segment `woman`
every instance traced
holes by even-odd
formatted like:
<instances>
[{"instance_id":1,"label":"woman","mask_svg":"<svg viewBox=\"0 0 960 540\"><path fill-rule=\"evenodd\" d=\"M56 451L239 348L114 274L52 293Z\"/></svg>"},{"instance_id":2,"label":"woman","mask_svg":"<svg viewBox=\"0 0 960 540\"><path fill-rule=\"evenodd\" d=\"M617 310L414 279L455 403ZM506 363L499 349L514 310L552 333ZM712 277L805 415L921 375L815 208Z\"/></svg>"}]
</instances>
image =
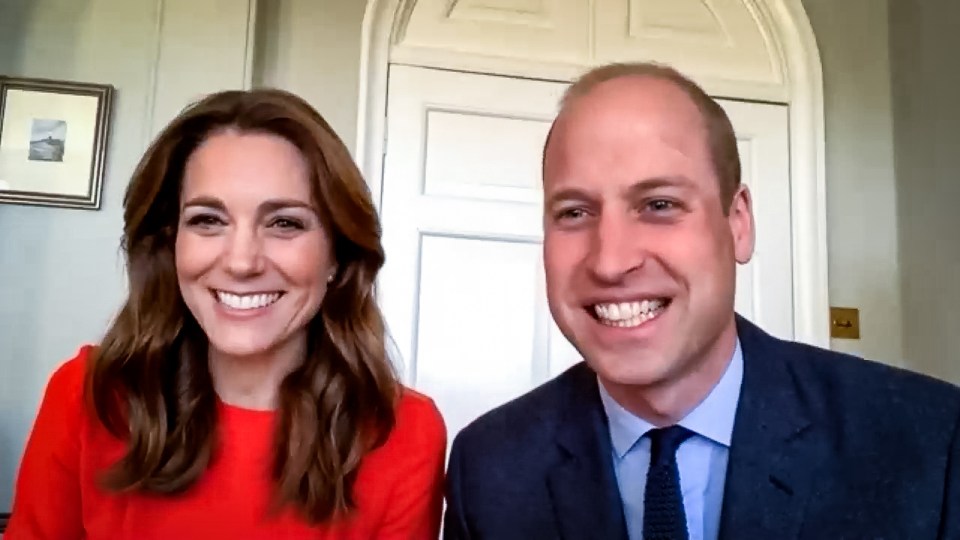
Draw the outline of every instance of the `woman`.
<instances>
[{"instance_id":1,"label":"woman","mask_svg":"<svg viewBox=\"0 0 960 540\"><path fill-rule=\"evenodd\" d=\"M368 190L342 142L316 111L294 95L275 90L217 93L188 108L159 135L139 164L124 199L124 244L129 280L129 298L98 347L85 347L51 377L21 464L6 540L49 538L437 538L439 529L446 433L433 401L400 385L386 356L384 324L375 301L374 280L384 260L378 220Z\"/></svg>"}]
</instances>

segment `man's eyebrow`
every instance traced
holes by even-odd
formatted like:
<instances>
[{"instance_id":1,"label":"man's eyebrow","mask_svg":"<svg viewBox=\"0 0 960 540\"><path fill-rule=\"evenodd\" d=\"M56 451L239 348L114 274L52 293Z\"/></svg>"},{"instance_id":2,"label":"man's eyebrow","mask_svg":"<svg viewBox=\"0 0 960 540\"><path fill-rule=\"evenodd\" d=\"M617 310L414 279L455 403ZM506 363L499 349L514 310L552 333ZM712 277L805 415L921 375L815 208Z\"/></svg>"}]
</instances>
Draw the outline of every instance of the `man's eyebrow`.
<instances>
[{"instance_id":1,"label":"man's eyebrow","mask_svg":"<svg viewBox=\"0 0 960 540\"><path fill-rule=\"evenodd\" d=\"M689 188L693 186L694 182L686 176L680 175L670 175L666 176L658 176L641 179L631 185L625 190L628 195L636 195L651 190L668 187Z\"/></svg>"},{"instance_id":2,"label":"man's eyebrow","mask_svg":"<svg viewBox=\"0 0 960 540\"><path fill-rule=\"evenodd\" d=\"M551 206L564 201L577 200L589 200L591 197L588 192L580 188L571 187L559 190L551 194L546 201L546 206Z\"/></svg>"},{"instance_id":3,"label":"man's eyebrow","mask_svg":"<svg viewBox=\"0 0 960 540\"><path fill-rule=\"evenodd\" d=\"M644 178L635 182L625 189L625 195L634 196L650 190L667 187L674 187L685 189L692 187L695 183L685 175L667 175ZM557 191L549 195L545 202L547 207L566 201L587 201L593 198L590 192L578 187L569 187Z\"/></svg>"}]
</instances>

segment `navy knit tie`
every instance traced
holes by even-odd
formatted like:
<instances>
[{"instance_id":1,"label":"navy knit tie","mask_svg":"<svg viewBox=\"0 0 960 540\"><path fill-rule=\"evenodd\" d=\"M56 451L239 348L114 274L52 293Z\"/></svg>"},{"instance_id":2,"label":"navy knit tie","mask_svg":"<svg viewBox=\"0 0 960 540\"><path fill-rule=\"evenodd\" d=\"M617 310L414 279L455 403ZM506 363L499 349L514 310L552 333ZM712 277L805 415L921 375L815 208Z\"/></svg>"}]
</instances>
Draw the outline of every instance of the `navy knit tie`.
<instances>
[{"instance_id":1,"label":"navy knit tie","mask_svg":"<svg viewBox=\"0 0 960 540\"><path fill-rule=\"evenodd\" d=\"M644 499L643 536L644 540L686 540L688 536L678 469L676 459L677 448L694 433L678 425L665 428L653 429L647 433L651 440L651 459L646 481Z\"/></svg>"}]
</instances>

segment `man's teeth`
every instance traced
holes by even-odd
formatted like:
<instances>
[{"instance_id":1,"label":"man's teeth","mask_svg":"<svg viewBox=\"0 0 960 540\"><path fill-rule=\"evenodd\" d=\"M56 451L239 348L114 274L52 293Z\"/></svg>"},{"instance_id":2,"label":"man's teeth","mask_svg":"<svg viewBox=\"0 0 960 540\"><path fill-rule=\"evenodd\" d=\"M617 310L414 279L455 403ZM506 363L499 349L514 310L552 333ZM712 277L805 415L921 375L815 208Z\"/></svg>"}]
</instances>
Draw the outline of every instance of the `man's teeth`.
<instances>
[{"instance_id":1,"label":"man's teeth","mask_svg":"<svg viewBox=\"0 0 960 540\"><path fill-rule=\"evenodd\" d=\"M247 295L239 295L221 291L217 291L216 294L219 302L230 308L242 310L262 308L267 306L278 300L281 295L280 293L259 294Z\"/></svg>"},{"instance_id":2,"label":"man's teeth","mask_svg":"<svg viewBox=\"0 0 960 540\"><path fill-rule=\"evenodd\" d=\"M666 304L663 299L628 302L600 304L594 306L595 313L601 323L611 326L624 327L634 327L655 317L662 311Z\"/></svg>"}]
</instances>

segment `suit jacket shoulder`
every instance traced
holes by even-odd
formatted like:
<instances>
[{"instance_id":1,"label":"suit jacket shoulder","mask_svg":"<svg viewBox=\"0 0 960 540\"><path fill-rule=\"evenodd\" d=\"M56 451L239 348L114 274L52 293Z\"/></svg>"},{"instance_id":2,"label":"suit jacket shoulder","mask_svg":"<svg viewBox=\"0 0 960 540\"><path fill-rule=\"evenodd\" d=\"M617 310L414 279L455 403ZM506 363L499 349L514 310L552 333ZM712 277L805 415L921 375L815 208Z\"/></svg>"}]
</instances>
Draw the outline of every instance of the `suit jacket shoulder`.
<instances>
[{"instance_id":1,"label":"suit jacket shoulder","mask_svg":"<svg viewBox=\"0 0 960 540\"><path fill-rule=\"evenodd\" d=\"M786 366L809 410L821 424L842 427L844 433L836 432L837 437L846 434L859 436L861 442L891 448L914 442L930 447L937 440L947 445L960 419L960 388L941 380L915 372L850 355L797 343L778 340L777 346L782 347Z\"/></svg>"},{"instance_id":2,"label":"suit jacket shoulder","mask_svg":"<svg viewBox=\"0 0 960 540\"><path fill-rule=\"evenodd\" d=\"M847 355L773 338L743 319L738 319L738 330L744 355L744 377L731 446L721 521L721 538L836 538L843 537L938 538L942 531L957 528L955 511L945 511L958 496L960 445L957 432L960 419L960 390L949 384L923 375Z\"/></svg>"},{"instance_id":3,"label":"suit jacket shoulder","mask_svg":"<svg viewBox=\"0 0 960 540\"><path fill-rule=\"evenodd\" d=\"M579 392L589 392L589 385L596 385L595 374L582 362L542 385L482 415L459 432L454 439L453 450L469 461L463 465L471 470L481 471L483 486L516 486L522 478L535 475L534 470L544 472L565 456L556 450L556 437L565 419L569 420L568 408L571 400Z\"/></svg>"},{"instance_id":4,"label":"suit jacket shoulder","mask_svg":"<svg viewBox=\"0 0 960 540\"><path fill-rule=\"evenodd\" d=\"M582 362L541 386L483 415L463 429L454 439L448 470L447 489L447 512L444 524L444 537L448 539L477 538L504 540L515 539L625 539L625 524L611 459L611 448L594 372Z\"/></svg>"}]
</instances>

